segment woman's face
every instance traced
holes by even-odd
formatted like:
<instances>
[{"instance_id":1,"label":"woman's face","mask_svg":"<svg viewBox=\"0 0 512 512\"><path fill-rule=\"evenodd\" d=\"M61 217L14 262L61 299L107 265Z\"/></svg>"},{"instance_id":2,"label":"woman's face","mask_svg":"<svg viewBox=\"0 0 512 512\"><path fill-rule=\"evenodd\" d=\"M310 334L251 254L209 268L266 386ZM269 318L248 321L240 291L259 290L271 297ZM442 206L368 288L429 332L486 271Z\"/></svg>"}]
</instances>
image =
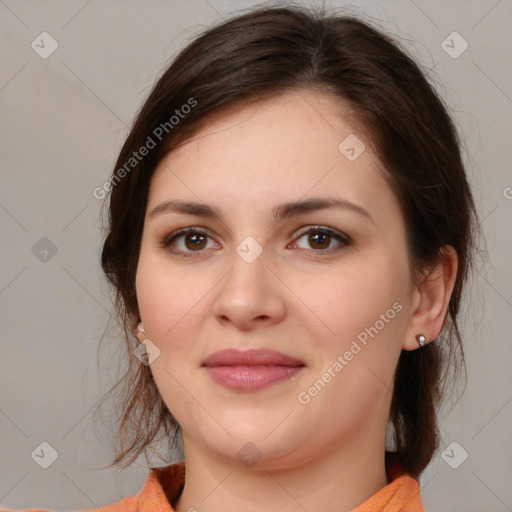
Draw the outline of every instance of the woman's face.
<instances>
[{"instance_id":1,"label":"woman's face","mask_svg":"<svg viewBox=\"0 0 512 512\"><path fill-rule=\"evenodd\" d=\"M185 446L239 465L257 462L260 469L289 467L330 454L379 445L383 450L396 364L402 349L416 348L410 329L412 281L408 262L404 220L396 198L379 171L379 161L350 119L347 105L342 100L308 90L273 98L214 119L190 141L167 155L158 165L151 182L136 281L137 297L146 336L161 351L150 367L164 402L182 427ZM339 201L338 206L317 208L315 202ZM213 354L231 348L237 353ZM190 233L175 233L189 227Z\"/></svg>"}]
</instances>

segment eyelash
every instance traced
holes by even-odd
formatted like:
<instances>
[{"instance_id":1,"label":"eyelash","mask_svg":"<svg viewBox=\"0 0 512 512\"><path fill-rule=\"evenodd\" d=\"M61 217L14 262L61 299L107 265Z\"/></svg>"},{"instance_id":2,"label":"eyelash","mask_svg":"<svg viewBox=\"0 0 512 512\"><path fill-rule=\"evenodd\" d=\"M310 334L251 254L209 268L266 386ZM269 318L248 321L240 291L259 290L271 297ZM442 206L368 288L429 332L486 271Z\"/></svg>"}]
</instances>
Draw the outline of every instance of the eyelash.
<instances>
[{"instance_id":1,"label":"eyelash","mask_svg":"<svg viewBox=\"0 0 512 512\"><path fill-rule=\"evenodd\" d=\"M304 251L311 254L330 254L344 247L350 246L352 244L352 240L346 235L331 228L324 226L314 226L302 232L298 235L297 240L303 237L304 235L322 233L330 236L342 244L341 247L330 249L309 249L301 249ZM194 234L209 237L208 233L198 228L188 227L176 231L165 237L160 244L162 248L167 248L178 238L183 235ZM174 249L171 251L184 257L191 257L195 253L205 252L201 250L195 251L182 251Z\"/></svg>"}]
</instances>

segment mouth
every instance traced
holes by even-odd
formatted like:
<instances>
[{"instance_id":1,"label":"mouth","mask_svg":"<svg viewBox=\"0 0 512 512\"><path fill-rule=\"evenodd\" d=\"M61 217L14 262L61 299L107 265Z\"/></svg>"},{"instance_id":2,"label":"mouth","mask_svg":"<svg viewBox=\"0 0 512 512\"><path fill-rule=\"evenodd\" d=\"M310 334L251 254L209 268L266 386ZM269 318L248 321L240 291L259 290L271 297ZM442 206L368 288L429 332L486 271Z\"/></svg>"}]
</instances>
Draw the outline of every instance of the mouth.
<instances>
[{"instance_id":1,"label":"mouth","mask_svg":"<svg viewBox=\"0 0 512 512\"><path fill-rule=\"evenodd\" d=\"M211 354L202 364L214 382L232 390L246 392L257 391L290 379L305 368L305 363L300 360L273 350L261 349L252 349L243 351L232 349L228 349Z\"/></svg>"}]
</instances>

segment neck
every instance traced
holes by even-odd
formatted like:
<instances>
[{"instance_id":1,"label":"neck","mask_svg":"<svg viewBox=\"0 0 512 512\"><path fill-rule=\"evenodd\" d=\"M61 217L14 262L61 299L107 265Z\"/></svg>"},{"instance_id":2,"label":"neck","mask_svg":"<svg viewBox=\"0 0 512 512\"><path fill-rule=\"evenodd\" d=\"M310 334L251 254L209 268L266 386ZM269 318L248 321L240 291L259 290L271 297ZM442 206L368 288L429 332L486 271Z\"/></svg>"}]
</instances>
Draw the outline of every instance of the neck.
<instances>
[{"instance_id":1,"label":"neck","mask_svg":"<svg viewBox=\"0 0 512 512\"><path fill-rule=\"evenodd\" d=\"M231 512L242 510L246 512L303 512L310 509L319 512L338 512L352 510L388 484L385 465L385 437L377 439L373 430L373 438L363 435L356 441L353 437L349 445L338 448L323 446L322 455L301 465L288 468L266 469L247 468L224 461L213 455L207 454L183 435L186 464L186 479L184 489L173 509L177 512L187 512L191 511L212 512L216 511Z\"/></svg>"}]
</instances>

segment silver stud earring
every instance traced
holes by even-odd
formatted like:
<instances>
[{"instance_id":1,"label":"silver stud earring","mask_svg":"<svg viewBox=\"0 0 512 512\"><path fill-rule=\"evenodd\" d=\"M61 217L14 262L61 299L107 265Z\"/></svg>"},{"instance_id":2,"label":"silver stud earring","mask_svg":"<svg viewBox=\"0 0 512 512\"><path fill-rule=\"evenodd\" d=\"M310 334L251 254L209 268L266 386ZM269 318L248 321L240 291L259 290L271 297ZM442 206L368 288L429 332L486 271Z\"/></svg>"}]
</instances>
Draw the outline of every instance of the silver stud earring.
<instances>
[{"instance_id":1,"label":"silver stud earring","mask_svg":"<svg viewBox=\"0 0 512 512\"><path fill-rule=\"evenodd\" d=\"M420 334L416 336L416 339L421 348L422 347L423 347L425 343L426 339L427 338L423 335Z\"/></svg>"},{"instance_id":2,"label":"silver stud earring","mask_svg":"<svg viewBox=\"0 0 512 512\"><path fill-rule=\"evenodd\" d=\"M145 330L144 328L143 330L143 325L141 321L138 325L137 330L139 332L143 332L141 333L147 334Z\"/></svg>"}]
</instances>

